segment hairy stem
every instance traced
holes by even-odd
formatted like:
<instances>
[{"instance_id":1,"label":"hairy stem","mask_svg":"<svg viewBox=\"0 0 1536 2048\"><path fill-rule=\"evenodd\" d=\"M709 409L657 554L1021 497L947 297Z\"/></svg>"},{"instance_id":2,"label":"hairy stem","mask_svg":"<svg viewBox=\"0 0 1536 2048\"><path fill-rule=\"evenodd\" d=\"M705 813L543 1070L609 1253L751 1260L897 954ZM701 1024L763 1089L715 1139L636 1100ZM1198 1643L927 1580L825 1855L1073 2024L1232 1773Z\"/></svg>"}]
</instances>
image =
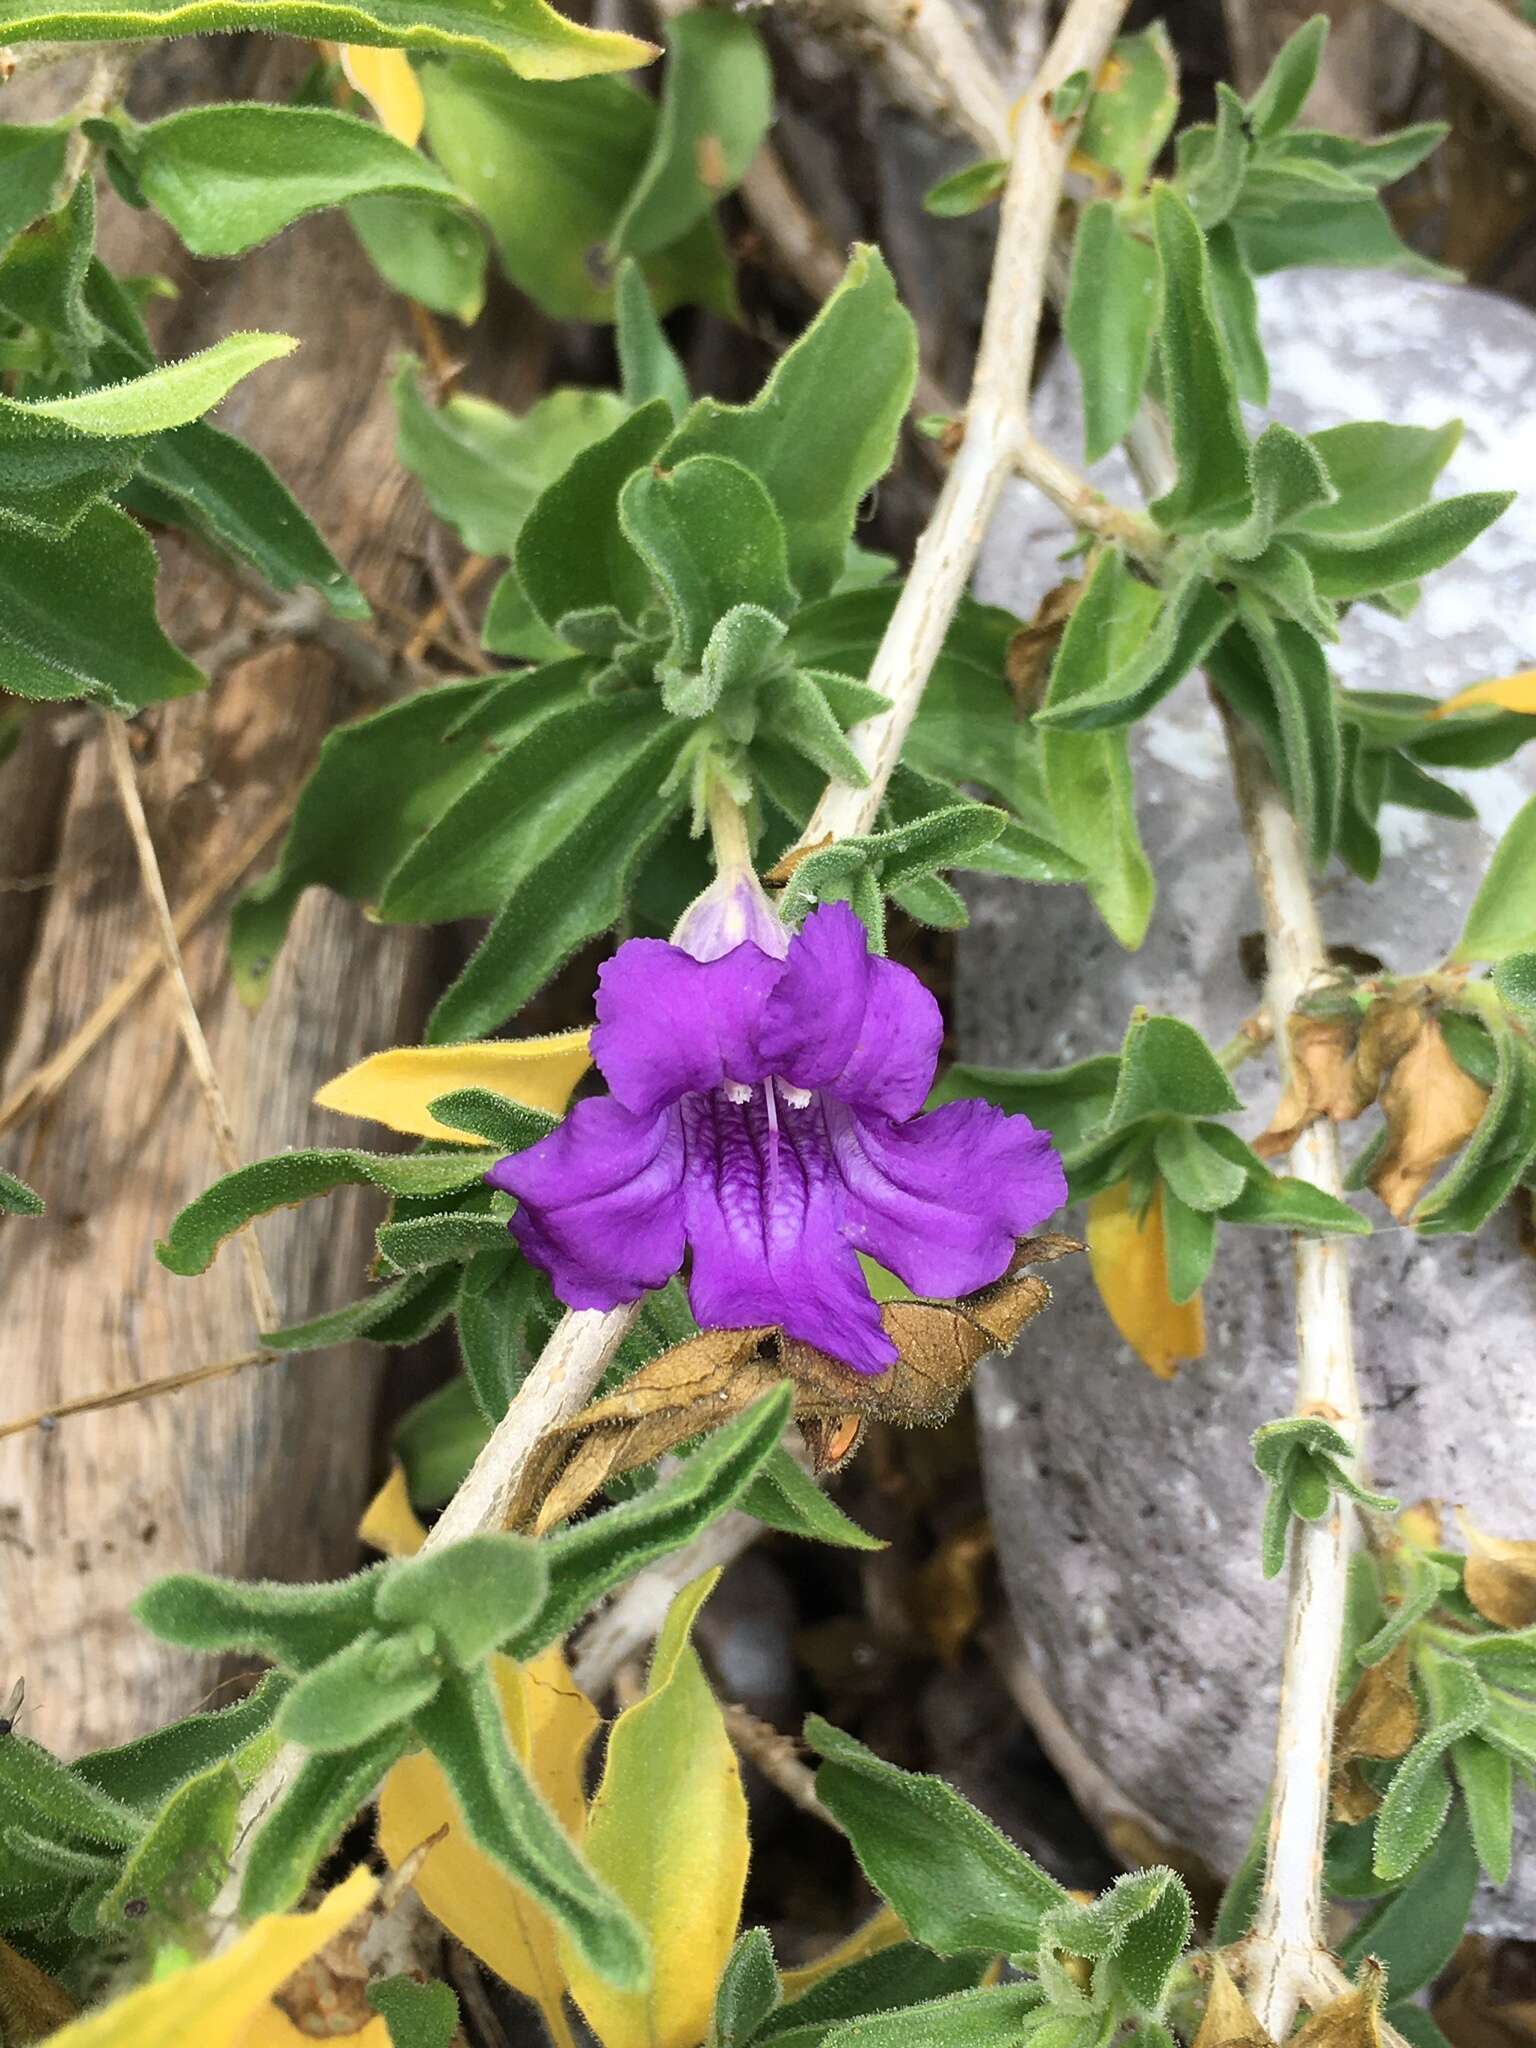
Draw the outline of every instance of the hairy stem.
<instances>
[{"instance_id":1,"label":"hairy stem","mask_svg":"<svg viewBox=\"0 0 1536 2048\"><path fill-rule=\"evenodd\" d=\"M1096 76L1118 29L1126 0L1072 0L1049 52L1020 110L962 444L958 450L866 680L889 699L887 708L850 730L849 741L870 776L867 788L831 784L802 835L802 848L870 830L933 665L966 588L1004 482L1015 467L1028 429L1029 395L1057 204L1080 117L1060 122L1050 106L1055 89L1076 72Z\"/></svg>"}]
</instances>

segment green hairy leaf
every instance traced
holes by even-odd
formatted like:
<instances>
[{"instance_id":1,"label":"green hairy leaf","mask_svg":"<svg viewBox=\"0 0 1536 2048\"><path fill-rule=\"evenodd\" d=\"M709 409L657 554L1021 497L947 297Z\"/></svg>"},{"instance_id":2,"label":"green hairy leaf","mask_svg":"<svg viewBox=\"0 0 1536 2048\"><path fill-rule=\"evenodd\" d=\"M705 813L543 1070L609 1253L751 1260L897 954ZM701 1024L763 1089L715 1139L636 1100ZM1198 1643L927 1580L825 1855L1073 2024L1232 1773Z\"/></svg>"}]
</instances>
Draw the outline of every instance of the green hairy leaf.
<instances>
[{"instance_id":1,"label":"green hairy leaf","mask_svg":"<svg viewBox=\"0 0 1536 2048\"><path fill-rule=\"evenodd\" d=\"M307 1755L295 1773L284 1797L263 1823L253 1841L240 1891L240 1917L245 1920L291 1908L304 1892L312 1874L390 1768L409 1747L409 1737L399 1728L390 1728L356 1748L337 1753Z\"/></svg>"},{"instance_id":2,"label":"green hairy leaf","mask_svg":"<svg viewBox=\"0 0 1536 2048\"><path fill-rule=\"evenodd\" d=\"M1127 227L1115 203L1099 199L1085 208L1074 241L1069 295L1063 322L1064 333L1079 368L1083 388L1085 460L1095 463L1124 437L1139 410L1150 364L1153 335L1158 320L1159 266L1153 246Z\"/></svg>"},{"instance_id":3,"label":"green hairy leaf","mask_svg":"<svg viewBox=\"0 0 1536 2048\"><path fill-rule=\"evenodd\" d=\"M666 400L656 397L577 454L538 499L516 535L516 564L522 588L546 625L555 630L564 616L610 607L633 624L654 598L645 563L620 524L620 495L627 480L646 469L663 445L673 422Z\"/></svg>"},{"instance_id":4,"label":"green hairy leaf","mask_svg":"<svg viewBox=\"0 0 1536 2048\"><path fill-rule=\"evenodd\" d=\"M1315 15L1297 29L1277 53L1263 81L1247 104L1249 125L1258 140L1271 140L1293 125L1316 80L1329 27L1327 15Z\"/></svg>"},{"instance_id":5,"label":"green hairy leaf","mask_svg":"<svg viewBox=\"0 0 1536 2048\"><path fill-rule=\"evenodd\" d=\"M606 253L621 215L653 155L662 116L654 100L614 77L573 77L554 95L538 84L475 62L456 60L422 69L427 138L438 163L484 219L505 273L554 319L608 320L614 316L611 270ZM730 269L714 218L706 215L678 239L642 258L645 275L663 313L680 303L697 303L729 316L735 309Z\"/></svg>"},{"instance_id":6,"label":"green hairy leaf","mask_svg":"<svg viewBox=\"0 0 1536 2048\"><path fill-rule=\"evenodd\" d=\"M438 1689L439 1673L424 1651L402 1657L399 1643L369 1630L304 1675L285 1702L278 1726L284 1738L314 1752L335 1753L351 1750L407 1723Z\"/></svg>"},{"instance_id":7,"label":"green hairy leaf","mask_svg":"<svg viewBox=\"0 0 1536 2048\"><path fill-rule=\"evenodd\" d=\"M1340 1948L1340 1957L1346 1968L1354 1971L1368 1954L1377 1958L1387 1969L1394 1998L1405 1999L1440 1975L1462 1940L1477 1884L1478 1865L1466 1818L1460 1810L1453 1811L1436 1844L1405 1886L1391 1893L1356 1925Z\"/></svg>"},{"instance_id":8,"label":"green hairy leaf","mask_svg":"<svg viewBox=\"0 0 1536 2048\"><path fill-rule=\"evenodd\" d=\"M205 678L168 639L159 624L154 602L159 559L146 533L114 506L96 503L61 537L5 528L0 553L0 687L24 698L52 702L82 697L126 713L201 689Z\"/></svg>"},{"instance_id":9,"label":"green hairy leaf","mask_svg":"<svg viewBox=\"0 0 1536 2048\"><path fill-rule=\"evenodd\" d=\"M19 233L51 208L61 184L68 144L68 130L63 126L33 126L11 125L0 127L0 252L4 251Z\"/></svg>"},{"instance_id":10,"label":"green hairy leaf","mask_svg":"<svg viewBox=\"0 0 1536 2048\"><path fill-rule=\"evenodd\" d=\"M308 1671L342 1650L371 1625L380 1567L338 1582L304 1585L269 1582L234 1582L196 1574L172 1575L149 1586L135 1604L134 1614L152 1634L190 1650L264 1656L291 1671Z\"/></svg>"},{"instance_id":11,"label":"green hairy leaf","mask_svg":"<svg viewBox=\"0 0 1536 2048\"><path fill-rule=\"evenodd\" d=\"M1121 1049L1116 1089L1104 1126L1109 1131L1119 1130L1148 1116L1166 1113L1182 1116L1215 1116L1241 1110L1242 1104L1227 1076L1198 1033L1180 1019L1134 1012Z\"/></svg>"},{"instance_id":12,"label":"green hairy leaf","mask_svg":"<svg viewBox=\"0 0 1536 2048\"><path fill-rule=\"evenodd\" d=\"M642 270L632 257L619 264L615 289L616 339L624 401L638 410L656 397L666 400L675 421L681 419L691 403L686 374L661 325Z\"/></svg>"},{"instance_id":13,"label":"green hairy leaf","mask_svg":"<svg viewBox=\"0 0 1536 2048\"><path fill-rule=\"evenodd\" d=\"M1178 108L1178 68L1166 29L1159 21L1140 33L1118 38L1094 85L1077 139L1078 152L1116 174L1125 190L1135 195L1144 184L1173 127Z\"/></svg>"},{"instance_id":14,"label":"green hairy leaf","mask_svg":"<svg viewBox=\"0 0 1536 2048\"><path fill-rule=\"evenodd\" d=\"M495 1533L468 1537L452 1545L395 1564L381 1577L375 1610L380 1622L399 1628L432 1630L449 1658L463 1670L474 1667L496 1646L518 1637L543 1605L549 1585L542 1548L512 1535Z\"/></svg>"},{"instance_id":15,"label":"green hairy leaf","mask_svg":"<svg viewBox=\"0 0 1536 2048\"><path fill-rule=\"evenodd\" d=\"M373 264L392 289L436 312L470 325L478 318L485 302L488 249L482 231L459 204L393 194L378 194L346 203L347 219Z\"/></svg>"},{"instance_id":16,"label":"green hairy leaf","mask_svg":"<svg viewBox=\"0 0 1536 2048\"><path fill-rule=\"evenodd\" d=\"M1452 959L1464 963L1479 961L1498 962L1536 947L1536 797L1526 804L1508 828L1494 854L1470 910Z\"/></svg>"},{"instance_id":17,"label":"green hairy leaf","mask_svg":"<svg viewBox=\"0 0 1536 2048\"><path fill-rule=\"evenodd\" d=\"M646 1979L648 1960L644 1939L625 1909L586 1867L508 1747L498 1696L489 1675L478 1670L447 1676L440 1691L418 1717L418 1730L448 1779L469 1835L485 1853L499 1863L563 1926L586 1961L600 1975L623 1988L637 1989Z\"/></svg>"},{"instance_id":18,"label":"green hairy leaf","mask_svg":"<svg viewBox=\"0 0 1536 2048\"><path fill-rule=\"evenodd\" d=\"M145 199L170 222L192 253L207 257L232 257L261 244L305 214L381 192L451 200L455 188L438 166L369 122L323 108L238 104L194 108L127 132L121 142Z\"/></svg>"},{"instance_id":19,"label":"green hairy leaf","mask_svg":"<svg viewBox=\"0 0 1536 2048\"><path fill-rule=\"evenodd\" d=\"M863 2022L884 2014L901 2015L913 2007L932 2012L935 2001L977 1988L992 1960L975 1952L945 1959L913 1942L902 1941L845 1965L782 2006L763 2025L757 2039L776 2048L819 2048L832 2032L851 2022ZM1038 1987L1028 1987L1036 2005L1039 2001Z\"/></svg>"},{"instance_id":20,"label":"green hairy leaf","mask_svg":"<svg viewBox=\"0 0 1536 2048\"><path fill-rule=\"evenodd\" d=\"M762 481L785 526L790 576L801 597L808 601L830 593L840 574L859 501L889 466L916 376L916 336L883 259L875 249L858 245L842 281L805 333L781 359L757 399L741 408L706 399L696 403L661 453L662 466L675 469L687 456L713 454L738 462Z\"/></svg>"},{"instance_id":21,"label":"green hairy leaf","mask_svg":"<svg viewBox=\"0 0 1536 2048\"><path fill-rule=\"evenodd\" d=\"M182 1914L211 1907L222 1879L224 1861L232 1845L244 1786L240 1770L225 1762L186 1781L171 1796L141 1841L129 1852L117 1877L96 1908L96 1924L103 1930L128 1928L146 1901L151 1910L162 1910L173 1895Z\"/></svg>"},{"instance_id":22,"label":"green hairy leaf","mask_svg":"<svg viewBox=\"0 0 1536 2048\"><path fill-rule=\"evenodd\" d=\"M773 1528L813 1540L865 1551L885 1549L886 1543L863 1529L827 1496L783 1446L775 1446L761 1470L741 1494L742 1509Z\"/></svg>"},{"instance_id":23,"label":"green hairy leaf","mask_svg":"<svg viewBox=\"0 0 1536 2048\"><path fill-rule=\"evenodd\" d=\"M756 24L740 15L699 7L670 17L659 119L649 154L611 236L609 256L647 257L676 242L704 219L714 203L738 185L768 128L772 112L772 76Z\"/></svg>"},{"instance_id":24,"label":"green hairy leaf","mask_svg":"<svg viewBox=\"0 0 1536 2048\"><path fill-rule=\"evenodd\" d=\"M395 1195L441 1195L478 1184L498 1154L477 1148L457 1147L451 1150L400 1155L371 1154L343 1149L295 1151L252 1164L222 1178L180 1212L155 1254L170 1271L186 1276L204 1272L224 1239L258 1215L326 1194L343 1185L374 1186Z\"/></svg>"},{"instance_id":25,"label":"green hairy leaf","mask_svg":"<svg viewBox=\"0 0 1536 2048\"><path fill-rule=\"evenodd\" d=\"M426 18L412 0L131 0L4 0L0 7L0 37L12 44L40 39L90 42L215 31L255 30L342 42L445 53L466 52L532 79L578 79L589 73L631 68L654 55L651 46L627 35L596 32L566 20L541 0L441 0Z\"/></svg>"},{"instance_id":26,"label":"green hairy leaf","mask_svg":"<svg viewBox=\"0 0 1536 2048\"><path fill-rule=\"evenodd\" d=\"M1015 1983L962 1991L901 2010L878 2012L853 2020L821 2036L828 2048L910 2048L915 2041L927 2048L1006 2048L1020 2040L1024 2023L1033 2017L1040 2002L1037 1986Z\"/></svg>"},{"instance_id":27,"label":"green hairy leaf","mask_svg":"<svg viewBox=\"0 0 1536 2048\"><path fill-rule=\"evenodd\" d=\"M499 1251L505 1242L506 1226L504 1215L476 1210L464 1210L423 1217L410 1217L380 1226L377 1235L379 1254L386 1265L400 1272L415 1271L451 1262L466 1262L483 1253Z\"/></svg>"},{"instance_id":28,"label":"green hairy leaf","mask_svg":"<svg viewBox=\"0 0 1536 2048\"><path fill-rule=\"evenodd\" d=\"M22 1180L4 1170L0 1170L0 1212L28 1216L37 1216L44 1213L45 1205L42 1197Z\"/></svg>"},{"instance_id":29,"label":"green hairy leaf","mask_svg":"<svg viewBox=\"0 0 1536 2048\"><path fill-rule=\"evenodd\" d=\"M1247 438L1240 416L1233 374L1213 308L1209 262L1201 232L1187 206L1168 188L1160 188L1153 198L1153 220L1162 285L1158 348L1178 475L1177 485L1149 508L1161 525L1175 531L1199 531L1227 523L1247 510L1249 491Z\"/></svg>"},{"instance_id":30,"label":"green hairy leaf","mask_svg":"<svg viewBox=\"0 0 1536 2048\"><path fill-rule=\"evenodd\" d=\"M275 1673L267 1673L242 1701L218 1711L197 1713L120 1746L86 1753L69 1768L77 1775L122 1803L148 1811L159 1809L179 1786L224 1763L236 1761L266 1733L288 1690L288 1680Z\"/></svg>"},{"instance_id":31,"label":"green hairy leaf","mask_svg":"<svg viewBox=\"0 0 1536 2048\"><path fill-rule=\"evenodd\" d=\"M388 2027L392 2048L451 2048L458 2037L459 2001L449 1986L441 1981L418 1982L410 1976L400 1975L367 1984L365 1994L373 2009L384 2016Z\"/></svg>"},{"instance_id":32,"label":"green hairy leaf","mask_svg":"<svg viewBox=\"0 0 1536 2048\"><path fill-rule=\"evenodd\" d=\"M972 1950L1017 1954L1034 1948L1042 1917L1066 1899L1062 1889L953 1790L937 1778L910 1774L882 1761L862 1745L813 1714L805 1725L805 1741L825 1760L817 1774L817 1793L848 1835L866 1876L902 1919L915 1939L942 1956Z\"/></svg>"},{"instance_id":33,"label":"green hairy leaf","mask_svg":"<svg viewBox=\"0 0 1536 2048\"><path fill-rule=\"evenodd\" d=\"M925 211L937 218L957 218L966 216L989 204L1000 196L1007 179L1007 163L1001 159L984 159L968 165L938 181L924 194L922 204Z\"/></svg>"},{"instance_id":34,"label":"green hairy leaf","mask_svg":"<svg viewBox=\"0 0 1536 2048\"><path fill-rule=\"evenodd\" d=\"M711 2039L714 2048L744 2048L756 2036L782 1999L782 1992L770 1936L765 1928L755 1927L744 1931L737 1939L720 1979L715 2002Z\"/></svg>"}]
</instances>

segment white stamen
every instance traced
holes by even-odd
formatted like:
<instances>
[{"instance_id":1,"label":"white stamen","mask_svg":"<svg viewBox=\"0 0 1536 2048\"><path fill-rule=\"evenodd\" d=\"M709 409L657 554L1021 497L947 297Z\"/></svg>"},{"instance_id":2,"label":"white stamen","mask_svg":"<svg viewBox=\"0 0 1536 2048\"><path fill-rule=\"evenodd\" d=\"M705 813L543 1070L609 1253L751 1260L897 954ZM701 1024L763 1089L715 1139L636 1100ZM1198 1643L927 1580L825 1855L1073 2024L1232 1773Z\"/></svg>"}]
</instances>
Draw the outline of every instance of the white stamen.
<instances>
[{"instance_id":1,"label":"white stamen","mask_svg":"<svg viewBox=\"0 0 1536 2048\"><path fill-rule=\"evenodd\" d=\"M724 1091L727 1098L733 1105L742 1106L751 1100L754 1091L750 1085L728 1080L724 1081Z\"/></svg>"},{"instance_id":2,"label":"white stamen","mask_svg":"<svg viewBox=\"0 0 1536 2048\"><path fill-rule=\"evenodd\" d=\"M809 1106L812 1100L812 1090L795 1087L777 1076L775 1082L778 1093L787 1107L798 1110Z\"/></svg>"}]
</instances>

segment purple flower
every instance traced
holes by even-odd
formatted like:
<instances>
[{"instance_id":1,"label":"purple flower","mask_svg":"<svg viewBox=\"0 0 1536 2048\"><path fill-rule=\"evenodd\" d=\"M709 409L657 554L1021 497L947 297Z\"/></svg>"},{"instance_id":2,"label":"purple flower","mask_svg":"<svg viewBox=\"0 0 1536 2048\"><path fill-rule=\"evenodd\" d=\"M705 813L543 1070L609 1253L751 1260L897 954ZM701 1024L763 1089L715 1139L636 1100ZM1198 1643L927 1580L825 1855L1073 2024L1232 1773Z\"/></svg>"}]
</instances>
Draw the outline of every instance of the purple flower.
<instances>
[{"instance_id":1,"label":"purple flower","mask_svg":"<svg viewBox=\"0 0 1536 2048\"><path fill-rule=\"evenodd\" d=\"M866 1252L922 1295L951 1298L1000 1278L1020 1238L1066 1201L1066 1179L1051 1138L1022 1117L970 1100L919 1115L934 1075L942 1028L937 1002L910 971L869 952L864 927L845 904L814 911L781 958L748 941L710 960L676 945L642 938L624 943L601 971L592 1053L612 1092L578 1103L554 1133L492 1169L488 1180L520 1200L509 1227L526 1255L549 1273L555 1292L569 1307L610 1309L666 1282L692 1253L689 1296L702 1327L773 1325L864 1372L881 1372L897 1358L856 1256Z\"/></svg>"}]
</instances>

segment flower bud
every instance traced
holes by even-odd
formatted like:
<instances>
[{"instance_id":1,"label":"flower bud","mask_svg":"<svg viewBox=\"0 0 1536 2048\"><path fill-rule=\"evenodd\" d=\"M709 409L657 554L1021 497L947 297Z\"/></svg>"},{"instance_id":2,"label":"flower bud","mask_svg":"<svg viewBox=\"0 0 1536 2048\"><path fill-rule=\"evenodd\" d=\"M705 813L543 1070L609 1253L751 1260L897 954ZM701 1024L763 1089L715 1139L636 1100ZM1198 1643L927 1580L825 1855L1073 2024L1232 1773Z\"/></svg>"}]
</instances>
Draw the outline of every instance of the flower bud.
<instances>
[{"instance_id":1,"label":"flower bud","mask_svg":"<svg viewBox=\"0 0 1536 2048\"><path fill-rule=\"evenodd\" d=\"M723 867L709 887L686 909L672 936L672 942L703 963L717 959L748 941L773 958L784 958L792 936L777 915L752 868L744 863Z\"/></svg>"}]
</instances>

